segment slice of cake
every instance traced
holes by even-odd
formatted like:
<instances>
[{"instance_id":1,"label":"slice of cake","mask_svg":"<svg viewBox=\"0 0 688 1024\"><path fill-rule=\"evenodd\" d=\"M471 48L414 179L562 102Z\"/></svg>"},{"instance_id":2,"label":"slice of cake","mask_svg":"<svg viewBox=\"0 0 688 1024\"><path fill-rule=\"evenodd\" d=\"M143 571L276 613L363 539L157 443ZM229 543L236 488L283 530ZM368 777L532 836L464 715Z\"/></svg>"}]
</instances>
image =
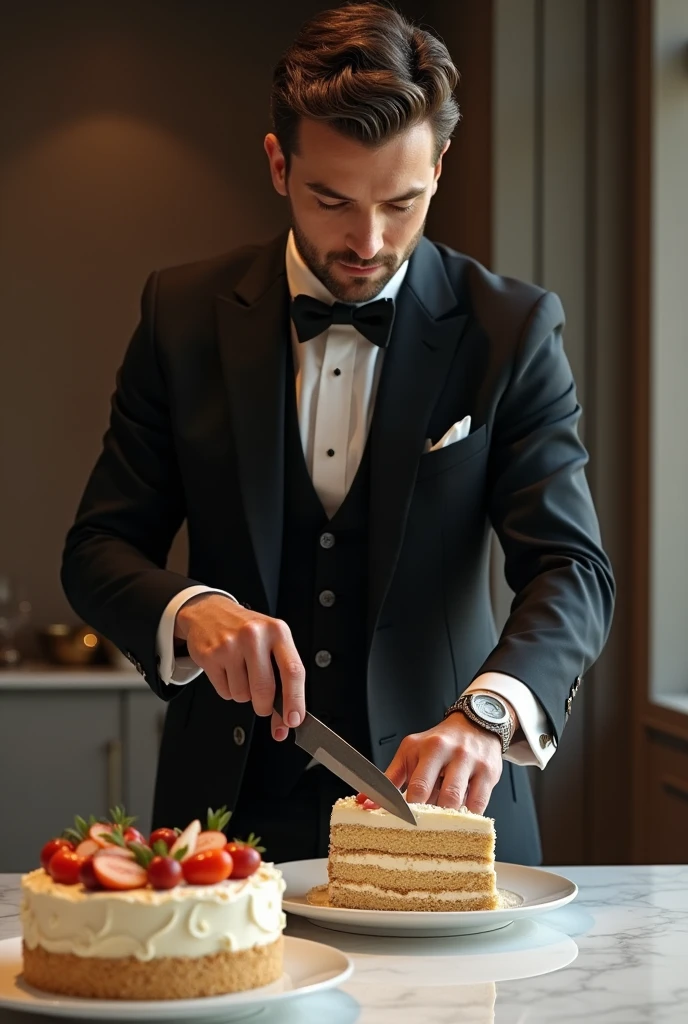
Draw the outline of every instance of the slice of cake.
<instances>
[{"instance_id":1,"label":"slice of cake","mask_svg":"<svg viewBox=\"0 0 688 1024\"><path fill-rule=\"evenodd\" d=\"M194 821L183 831L159 828L148 840L123 822L89 822L77 818L78 834L49 841L40 855L43 866L22 876L20 917L23 935L23 978L26 983L52 993L98 999L151 1000L181 999L225 994L266 985L282 977L283 879L280 871L263 860L252 843L230 842L219 828L202 829L200 821ZM223 819L209 812L211 826Z\"/></svg>"},{"instance_id":2,"label":"slice of cake","mask_svg":"<svg viewBox=\"0 0 688 1024\"><path fill-rule=\"evenodd\" d=\"M494 865L495 832L493 820L470 812L424 804L411 804L418 824L414 827L381 808L362 803L352 796L338 800L332 809L328 868L330 905L352 909L391 910L458 911L495 909L499 906Z\"/></svg>"}]
</instances>

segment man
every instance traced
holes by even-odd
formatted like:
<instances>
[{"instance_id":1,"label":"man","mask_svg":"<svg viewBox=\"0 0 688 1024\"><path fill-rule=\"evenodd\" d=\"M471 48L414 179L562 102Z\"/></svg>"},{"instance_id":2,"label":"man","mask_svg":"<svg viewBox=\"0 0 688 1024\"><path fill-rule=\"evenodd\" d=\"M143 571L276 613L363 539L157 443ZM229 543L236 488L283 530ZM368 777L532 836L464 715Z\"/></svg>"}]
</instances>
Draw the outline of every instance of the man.
<instances>
[{"instance_id":1,"label":"man","mask_svg":"<svg viewBox=\"0 0 688 1024\"><path fill-rule=\"evenodd\" d=\"M525 764L544 766L556 748L582 677L599 654L609 630L615 591L583 470L588 457L576 433L580 410L562 343L563 312L557 297L531 285L495 276L471 259L423 238L426 217L458 117L455 69L443 44L387 7L363 3L319 14L305 26L275 71L272 99L273 129L264 141L273 185L289 202L292 229L265 246L247 246L218 259L154 273L144 289L141 319L119 373L109 430L66 544L62 579L73 608L120 647L169 706L160 755L153 824L183 824L213 804L233 808L232 835L258 831L275 861L324 855L331 804L349 789L294 745L292 732L307 707L383 768L410 800L489 812L496 820L499 858L536 864L541 855ZM499 536L515 601L501 637L496 637L488 578L490 524ZM170 544L185 517L189 536L189 577L165 569ZM283 687L284 720L273 711L276 671Z\"/></svg>"}]
</instances>

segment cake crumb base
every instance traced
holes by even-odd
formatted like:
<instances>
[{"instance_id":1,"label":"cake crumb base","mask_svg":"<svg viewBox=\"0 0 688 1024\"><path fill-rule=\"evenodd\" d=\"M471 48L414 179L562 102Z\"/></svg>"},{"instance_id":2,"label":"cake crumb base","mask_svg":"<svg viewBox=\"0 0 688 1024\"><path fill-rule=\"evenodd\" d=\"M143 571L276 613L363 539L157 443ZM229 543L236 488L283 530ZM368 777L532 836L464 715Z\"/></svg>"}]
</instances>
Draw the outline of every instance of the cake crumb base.
<instances>
[{"instance_id":1,"label":"cake crumb base","mask_svg":"<svg viewBox=\"0 0 688 1024\"><path fill-rule=\"evenodd\" d=\"M279 979L283 972L283 940L282 936L273 943L234 952L223 952L201 957L164 957L143 962L133 957L117 958L80 957L74 954L52 953L38 946L32 950L23 942L23 980L37 989L55 994L96 999L121 1000L169 1000L221 995L265 986Z\"/></svg>"}]
</instances>

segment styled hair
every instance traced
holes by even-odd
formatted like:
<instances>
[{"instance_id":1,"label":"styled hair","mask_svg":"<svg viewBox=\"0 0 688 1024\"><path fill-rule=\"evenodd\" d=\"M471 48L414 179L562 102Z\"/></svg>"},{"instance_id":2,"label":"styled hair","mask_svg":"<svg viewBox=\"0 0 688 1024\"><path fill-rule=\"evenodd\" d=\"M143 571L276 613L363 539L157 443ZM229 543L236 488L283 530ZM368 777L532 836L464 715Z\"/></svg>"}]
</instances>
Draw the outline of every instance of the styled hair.
<instances>
[{"instance_id":1,"label":"styled hair","mask_svg":"<svg viewBox=\"0 0 688 1024\"><path fill-rule=\"evenodd\" d=\"M298 152L298 130L302 117L328 123L334 130L374 148L409 128L429 119L434 135L433 166L460 118L459 107L453 93L460 77L443 42L431 32L416 26L390 5L379 2L352 3L320 13L302 25L294 41L274 69L271 97L272 126L285 156L288 174L291 155Z\"/></svg>"}]
</instances>

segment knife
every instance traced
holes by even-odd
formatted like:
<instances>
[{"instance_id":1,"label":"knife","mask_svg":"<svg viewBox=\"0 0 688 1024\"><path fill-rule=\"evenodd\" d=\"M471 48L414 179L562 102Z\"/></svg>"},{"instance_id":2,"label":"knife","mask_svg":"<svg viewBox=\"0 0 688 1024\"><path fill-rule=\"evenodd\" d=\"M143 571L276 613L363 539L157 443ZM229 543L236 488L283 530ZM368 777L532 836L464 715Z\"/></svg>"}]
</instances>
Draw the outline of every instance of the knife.
<instances>
[{"instance_id":1,"label":"knife","mask_svg":"<svg viewBox=\"0 0 688 1024\"><path fill-rule=\"evenodd\" d=\"M415 815L399 790L381 770L341 737L310 713L306 712L301 725L293 729L296 744L358 792L363 793L386 810L410 824L417 826ZM273 664L276 684L276 689L273 707L281 716L283 709L281 683L278 672Z\"/></svg>"}]
</instances>

